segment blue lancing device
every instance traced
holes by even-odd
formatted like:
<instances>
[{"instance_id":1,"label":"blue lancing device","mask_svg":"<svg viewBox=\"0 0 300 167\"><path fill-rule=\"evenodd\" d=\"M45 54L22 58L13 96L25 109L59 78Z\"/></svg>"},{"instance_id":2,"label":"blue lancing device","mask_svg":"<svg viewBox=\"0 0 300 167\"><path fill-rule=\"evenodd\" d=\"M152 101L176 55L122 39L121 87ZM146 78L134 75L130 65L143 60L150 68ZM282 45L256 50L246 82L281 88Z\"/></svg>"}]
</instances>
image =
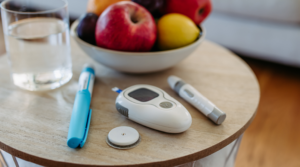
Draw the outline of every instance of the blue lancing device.
<instances>
[{"instance_id":1,"label":"blue lancing device","mask_svg":"<svg viewBox=\"0 0 300 167\"><path fill-rule=\"evenodd\" d=\"M80 75L79 80L79 89L76 95L72 112L71 120L70 122L68 134L67 145L72 148L83 147L87 138L88 133L89 129L92 111L90 108L92 93L95 77L95 71L93 67L93 66L86 64L83 69Z\"/></svg>"}]
</instances>

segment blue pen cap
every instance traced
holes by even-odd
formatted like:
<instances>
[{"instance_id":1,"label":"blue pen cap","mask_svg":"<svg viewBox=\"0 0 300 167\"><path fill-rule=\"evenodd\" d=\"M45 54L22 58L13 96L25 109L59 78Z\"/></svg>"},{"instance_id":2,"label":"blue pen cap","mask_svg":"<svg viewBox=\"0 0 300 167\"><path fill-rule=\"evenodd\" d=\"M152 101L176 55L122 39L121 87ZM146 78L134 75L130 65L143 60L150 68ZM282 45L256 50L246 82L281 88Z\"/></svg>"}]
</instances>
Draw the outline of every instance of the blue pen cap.
<instances>
[{"instance_id":1,"label":"blue pen cap","mask_svg":"<svg viewBox=\"0 0 300 167\"><path fill-rule=\"evenodd\" d=\"M69 128L67 143L68 146L72 148L82 147L83 146L87 136L91 118L90 102L91 100L90 93L86 90L82 91L77 92L75 100L70 123Z\"/></svg>"}]
</instances>

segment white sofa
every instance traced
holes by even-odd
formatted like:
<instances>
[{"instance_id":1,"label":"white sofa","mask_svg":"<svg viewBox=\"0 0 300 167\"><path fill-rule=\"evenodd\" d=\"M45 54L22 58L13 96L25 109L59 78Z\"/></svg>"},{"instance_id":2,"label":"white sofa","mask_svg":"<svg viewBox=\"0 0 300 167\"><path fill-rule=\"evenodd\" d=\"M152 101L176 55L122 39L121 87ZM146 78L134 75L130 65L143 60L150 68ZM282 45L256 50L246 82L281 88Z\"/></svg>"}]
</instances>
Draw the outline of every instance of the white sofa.
<instances>
[{"instance_id":1,"label":"white sofa","mask_svg":"<svg viewBox=\"0 0 300 167\"><path fill-rule=\"evenodd\" d=\"M207 31L207 39L211 40L224 46L245 56L257 58L276 62L288 65L296 66L300 67L300 0L212 0L213 4L213 12L203 24Z\"/></svg>"}]
</instances>

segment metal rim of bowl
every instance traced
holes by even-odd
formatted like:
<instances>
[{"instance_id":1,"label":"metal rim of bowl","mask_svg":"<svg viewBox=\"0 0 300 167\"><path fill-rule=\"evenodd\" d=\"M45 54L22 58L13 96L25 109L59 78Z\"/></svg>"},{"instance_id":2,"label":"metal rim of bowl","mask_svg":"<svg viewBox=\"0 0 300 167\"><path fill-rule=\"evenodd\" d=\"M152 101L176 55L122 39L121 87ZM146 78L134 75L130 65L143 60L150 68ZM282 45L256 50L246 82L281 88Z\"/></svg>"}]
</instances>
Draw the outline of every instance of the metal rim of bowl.
<instances>
[{"instance_id":1,"label":"metal rim of bowl","mask_svg":"<svg viewBox=\"0 0 300 167\"><path fill-rule=\"evenodd\" d=\"M169 53L176 52L179 50L184 50L189 49L189 48L194 46L195 45L199 45L204 39L206 35L206 32L204 28L200 25L199 27L200 27L202 31L202 35L194 42L193 43L186 46L170 50L161 51L149 52L132 52L120 51L108 49L102 48L88 43L79 38L75 30L76 30L77 27L79 23L79 21L77 18L76 22L75 20L71 26L71 36L77 41L83 44L93 48L100 51L109 52L117 54L121 54L134 56L138 56L140 57L141 55L146 56L159 56L160 53Z\"/></svg>"}]
</instances>

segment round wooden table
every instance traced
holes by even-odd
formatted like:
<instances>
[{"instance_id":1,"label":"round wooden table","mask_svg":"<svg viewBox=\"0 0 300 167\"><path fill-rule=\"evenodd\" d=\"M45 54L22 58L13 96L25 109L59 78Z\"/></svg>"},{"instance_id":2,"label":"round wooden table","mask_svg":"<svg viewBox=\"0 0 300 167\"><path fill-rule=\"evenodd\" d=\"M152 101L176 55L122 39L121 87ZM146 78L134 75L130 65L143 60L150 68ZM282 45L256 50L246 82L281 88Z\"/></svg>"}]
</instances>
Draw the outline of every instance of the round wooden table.
<instances>
[{"instance_id":1,"label":"round wooden table","mask_svg":"<svg viewBox=\"0 0 300 167\"><path fill-rule=\"evenodd\" d=\"M260 95L259 86L254 74L244 61L229 51L211 42L204 41L194 53L173 68L161 72L139 75L120 73L95 62L82 52L72 40L73 71L74 75L70 82L58 89L46 92L31 92L20 89L14 86L10 78L9 67L6 56L0 56L0 149L22 159L38 164L48 166L173 166L196 160L207 156L221 149L239 137L251 123L255 115ZM112 86L124 89L135 84L149 84L159 87L175 98L185 106L192 116L193 121L191 126L186 132L178 134L168 134L145 127L129 120L117 112L115 105L116 93L111 91ZM88 62L94 63L96 67L96 77L91 106L93 110L88 138L83 148L79 149L71 149L66 144L69 125L74 99L77 91L78 80L83 64ZM192 85L227 114L227 118L222 125L218 126L177 95L168 85L167 80L168 75L176 75ZM137 147L127 150L117 150L107 145L106 138L109 131L117 126L130 126L138 130L141 136L141 142Z\"/></svg>"}]
</instances>

